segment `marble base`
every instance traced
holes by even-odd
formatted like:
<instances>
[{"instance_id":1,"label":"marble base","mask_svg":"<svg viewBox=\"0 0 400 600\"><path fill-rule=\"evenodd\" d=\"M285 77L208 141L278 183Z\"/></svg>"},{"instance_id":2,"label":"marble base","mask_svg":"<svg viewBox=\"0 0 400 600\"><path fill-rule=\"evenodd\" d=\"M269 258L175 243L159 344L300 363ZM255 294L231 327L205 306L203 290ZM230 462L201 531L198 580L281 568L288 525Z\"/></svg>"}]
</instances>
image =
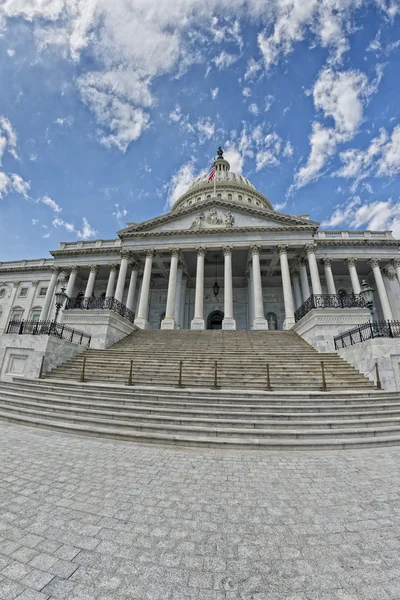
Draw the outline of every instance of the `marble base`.
<instances>
[{"instance_id":1,"label":"marble base","mask_svg":"<svg viewBox=\"0 0 400 600\"><path fill-rule=\"evenodd\" d=\"M320 308L312 310L293 326L292 331L296 332L302 337L311 345L320 352L335 352L334 343L334 337L350 329L366 322L370 320L370 314L368 309L364 308Z\"/></svg>"},{"instance_id":2,"label":"marble base","mask_svg":"<svg viewBox=\"0 0 400 600\"><path fill-rule=\"evenodd\" d=\"M134 322L134 324L137 328L142 329L148 329L149 327L149 323L146 318L141 317L137 317Z\"/></svg>"},{"instance_id":3,"label":"marble base","mask_svg":"<svg viewBox=\"0 0 400 600\"><path fill-rule=\"evenodd\" d=\"M160 329L171 330L177 329L176 328L175 323L175 319L173 318L166 318L162 320Z\"/></svg>"},{"instance_id":4,"label":"marble base","mask_svg":"<svg viewBox=\"0 0 400 600\"><path fill-rule=\"evenodd\" d=\"M222 322L222 330L236 330L236 322L234 318L230 317L225 317Z\"/></svg>"},{"instance_id":5,"label":"marble base","mask_svg":"<svg viewBox=\"0 0 400 600\"><path fill-rule=\"evenodd\" d=\"M255 318L253 322L253 324L251 328L253 330L268 330L268 323L266 319L262 318Z\"/></svg>"},{"instance_id":6,"label":"marble base","mask_svg":"<svg viewBox=\"0 0 400 600\"><path fill-rule=\"evenodd\" d=\"M205 322L203 318L196 318L196 317L192 320L191 325L191 330L205 330Z\"/></svg>"},{"instance_id":7,"label":"marble base","mask_svg":"<svg viewBox=\"0 0 400 600\"><path fill-rule=\"evenodd\" d=\"M62 322L69 326L85 332L92 336L91 344L91 348L105 349L116 343L137 329L138 327L115 312L108 310L96 309L92 310L76 309L63 311Z\"/></svg>"},{"instance_id":8,"label":"marble base","mask_svg":"<svg viewBox=\"0 0 400 600\"><path fill-rule=\"evenodd\" d=\"M39 377L40 370L43 357L44 357L43 368L43 373L49 372L55 367L72 358L86 349L86 345L73 344L69 341L60 339L54 336L38 335L0 334L0 381L11 381L17 377L36 379Z\"/></svg>"},{"instance_id":9,"label":"marble base","mask_svg":"<svg viewBox=\"0 0 400 600\"><path fill-rule=\"evenodd\" d=\"M288 331L286 330L290 330L294 327L295 323L295 318L293 317L287 317L289 318L285 318L283 325L283 330Z\"/></svg>"},{"instance_id":10,"label":"marble base","mask_svg":"<svg viewBox=\"0 0 400 600\"><path fill-rule=\"evenodd\" d=\"M400 391L400 338L376 338L337 350L339 355L372 381L376 382L375 363L378 363L379 374L382 386L382 389L389 391Z\"/></svg>"}]
</instances>

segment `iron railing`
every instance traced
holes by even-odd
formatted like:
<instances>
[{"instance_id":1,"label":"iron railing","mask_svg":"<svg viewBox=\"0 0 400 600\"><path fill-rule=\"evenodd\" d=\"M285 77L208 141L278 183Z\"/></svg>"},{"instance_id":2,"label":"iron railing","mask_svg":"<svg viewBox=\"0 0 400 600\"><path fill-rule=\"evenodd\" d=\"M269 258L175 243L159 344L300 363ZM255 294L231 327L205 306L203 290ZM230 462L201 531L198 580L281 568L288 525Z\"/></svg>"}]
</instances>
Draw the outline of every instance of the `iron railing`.
<instances>
[{"instance_id":1,"label":"iron railing","mask_svg":"<svg viewBox=\"0 0 400 600\"><path fill-rule=\"evenodd\" d=\"M86 333L69 327L61 323L58 323L54 321L36 321L10 320L7 327L6 334L16 334L45 335L54 336L60 339L63 339L76 344L90 346L91 336Z\"/></svg>"},{"instance_id":2,"label":"iron railing","mask_svg":"<svg viewBox=\"0 0 400 600\"><path fill-rule=\"evenodd\" d=\"M364 300L361 295L357 295L353 294L344 296L331 294L311 295L295 312L295 320L297 322L313 309L320 308L363 308L366 306Z\"/></svg>"},{"instance_id":3,"label":"iron railing","mask_svg":"<svg viewBox=\"0 0 400 600\"><path fill-rule=\"evenodd\" d=\"M88 310L100 309L103 310L111 310L133 323L135 318L135 313L129 309L123 304L114 298L112 297L105 298L85 297L77 297L68 299L65 306L65 310L77 309Z\"/></svg>"},{"instance_id":4,"label":"iron railing","mask_svg":"<svg viewBox=\"0 0 400 600\"><path fill-rule=\"evenodd\" d=\"M349 346L371 339L384 337L387 338L400 338L400 321L377 321L375 322L368 322L358 326L339 335L334 338L335 350Z\"/></svg>"}]
</instances>

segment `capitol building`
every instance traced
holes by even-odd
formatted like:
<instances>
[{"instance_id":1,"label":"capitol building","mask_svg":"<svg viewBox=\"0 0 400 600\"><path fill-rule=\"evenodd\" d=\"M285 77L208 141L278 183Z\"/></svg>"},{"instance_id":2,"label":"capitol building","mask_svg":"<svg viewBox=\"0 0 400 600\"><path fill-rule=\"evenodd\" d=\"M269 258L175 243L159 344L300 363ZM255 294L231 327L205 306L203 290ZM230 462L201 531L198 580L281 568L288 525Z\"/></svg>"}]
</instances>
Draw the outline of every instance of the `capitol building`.
<instances>
[{"instance_id":1,"label":"capitol building","mask_svg":"<svg viewBox=\"0 0 400 600\"><path fill-rule=\"evenodd\" d=\"M120 304L120 313L138 328L163 329L289 330L296 326L304 311L303 305L314 296L327 308L341 302L345 308L361 308L353 298L359 298L361 281L366 280L373 286L377 320L396 320L400 318L400 267L399 244L390 231L324 231L307 215L290 215L274 211L272 204L248 179L231 171L221 149L216 162L216 182L209 184L207 174L197 178L167 213L141 223L129 223L113 239L61 243L59 248L51 251L52 258L32 259L0 263L0 332L5 331L9 320L51 320L54 315L54 294L64 284L69 299L61 317L67 323L73 321L80 307L86 317L78 318L79 326L90 319L91 311L109 307L111 301ZM350 312L345 325L357 324L358 314L352 320ZM338 321L343 315L337 310Z\"/></svg>"}]
</instances>

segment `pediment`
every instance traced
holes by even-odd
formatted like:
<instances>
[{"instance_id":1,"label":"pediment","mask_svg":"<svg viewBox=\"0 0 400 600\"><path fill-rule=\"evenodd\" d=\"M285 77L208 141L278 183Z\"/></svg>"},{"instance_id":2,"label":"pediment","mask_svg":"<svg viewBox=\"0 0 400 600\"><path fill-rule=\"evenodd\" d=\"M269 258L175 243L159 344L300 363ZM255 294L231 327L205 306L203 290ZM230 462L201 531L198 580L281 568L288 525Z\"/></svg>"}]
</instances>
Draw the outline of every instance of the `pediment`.
<instances>
[{"instance_id":1,"label":"pediment","mask_svg":"<svg viewBox=\"0 0 400 600\"><path fill-rule=\"evenodd\" d=\"M119 232L120 237L128 237L132 235L138 235L143 232L158 234L169 232L193 232L244 229L276 228L289 227L295 229L305 229L312 230L317 228L319 224L301 217L295 217L262 209L257 209L239 206L235 203L214 199L200 205L194 206L178 212L171 212L167 214L145 222L136 224L131 224L125 229Z\"/></svg>"}]
</instances>

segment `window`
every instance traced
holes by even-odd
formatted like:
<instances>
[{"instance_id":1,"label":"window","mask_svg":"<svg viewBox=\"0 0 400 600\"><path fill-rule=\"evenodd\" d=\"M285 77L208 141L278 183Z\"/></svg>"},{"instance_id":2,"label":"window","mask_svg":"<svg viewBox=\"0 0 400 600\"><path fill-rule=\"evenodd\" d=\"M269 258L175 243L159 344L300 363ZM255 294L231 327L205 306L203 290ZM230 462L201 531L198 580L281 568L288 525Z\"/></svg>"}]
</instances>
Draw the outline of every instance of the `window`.
<instances>
[{"instance_id":1,"label":"window","mask_svg":"<svg viewBox=\"0 0 400 600\"><path fill-rule=\"evenodd\" d=\"M201 197L198 197L197 200L197 202L200 202L201 201Z\"/></svg>"},{"instance_id":2,"label":"window","mask_svg":"<svg viewBox=\"0 0 400 600\"><path fill-rule=\"evenodd\" d=\"M48 287L40 287L39 290L38 296L41 297L42 297L46 296Z\"/></svg>"},{"instance_id":3,"label":"window","mask_svg":"<svg viewBox=\"0 0 400 600\"><path fill-rule=\"evenodd\" d=\"M340 297L344 297L348 295L347 291L344 289L339 289L337 293L338 296Z\"/></svg>"},{"instance_id":4,"label":"window","mask_svg":"<svg viewBox=\"0 0 400 600\"><path fill-rule=\"evenodd\" d=\"M27 297L28 292L28 288L27 287L23 287L20 289L19 296L20 297Z\"/></svg>"},{"instance_id":5,"label":"window","mask_svg":"<svg viewBox=\"0 0 400 600\"><path fill-rule=\"evenodd\" d=\"M232 200L232 194L228 194L228 200Z\"/></svg>"},{"instance_id":6,"label":"window","mask_svg":"<svg viewBox=\"0 0 400 600\"><path fill-rule=\"evenodd\" d=\"M207 199L210 199L211 197L211 195L207 195Z\"/></svg>"},{"instance_id":7,"label":"window","mask_svg":"<svg viewBox=\"0 0 400 600\"><path fill-rule=\"evenodd\" d=\"M240 201L242 201L242 197L240 194L238 197L239 202Z\"/></svg>"},{"instance_id":8,"label":"window","mask_svg":"<svg viewBox=\"0 0 400 600\"><path fill-rule=\"evenodd\" d=\"M12 310L11 319L17 321L21 321L23 316L23 309L20 307L16 307Z\"/></svg>"},{"instance_id":9,"label":"window","mask_svg":"<svg viewBox=\"0 0 400 600\"><path fill-rule=\"evenodd\" d=\"M33 308L31 314L31 320L35 322L39 321L40 320L41 310L40 308Z\"/></svg>"},{"instance_id":10,"label":"window","mask_svg":"<svg viewBox=\"0 0 400 600\"><path fill-rule=\"evenodd\" d=\"M217 196L218 199L221 199L222 197L221 193L218 193Z\"/></svg>"},{"instance_id":11,"label":"window","mask_svg":"<svg viewBox=\"0 0 400 600\"><path fill-rule=\"evenodd\" d=\"M248 203L251 204L252 203L252 199L250 198L248 198Z\"/></svg>"}]
</instances>

